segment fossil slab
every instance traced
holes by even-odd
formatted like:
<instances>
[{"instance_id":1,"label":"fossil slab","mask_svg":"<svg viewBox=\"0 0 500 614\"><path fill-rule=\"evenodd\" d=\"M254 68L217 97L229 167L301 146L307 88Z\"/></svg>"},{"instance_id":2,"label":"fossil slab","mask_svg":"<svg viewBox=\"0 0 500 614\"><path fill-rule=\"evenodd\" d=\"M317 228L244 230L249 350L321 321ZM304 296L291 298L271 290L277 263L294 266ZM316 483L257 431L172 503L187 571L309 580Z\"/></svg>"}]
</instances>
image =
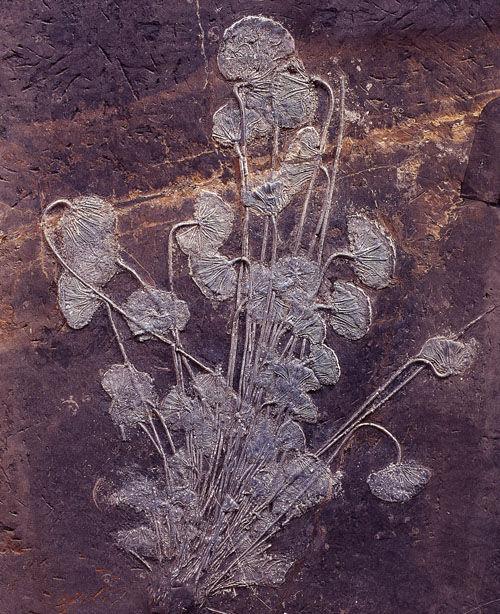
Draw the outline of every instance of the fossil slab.
<instances>
[{"instance_id":1,"label":"fossil slab","mask_svg":"<svg viewBox=\"0 0 500 614\"><path fill-rule=\"evenodd\" d=\"M495 578L490 535L494 525L492 449L497 311L484 314L495 302L495 214L470 177L463 182L481 196L473 207L461 208L459 195L477 118L496 90L491 68L493 9L487 1L474 9L422 3L419 7L325 6L250 3L243 13L208 2L76 7L72 4L10 5L5 15L1 193L3 207L3 401L2 570L7 590L0 598L7 611L66 612L286 611L468 611L494 599Z\"/></svg>"}]
</instances>

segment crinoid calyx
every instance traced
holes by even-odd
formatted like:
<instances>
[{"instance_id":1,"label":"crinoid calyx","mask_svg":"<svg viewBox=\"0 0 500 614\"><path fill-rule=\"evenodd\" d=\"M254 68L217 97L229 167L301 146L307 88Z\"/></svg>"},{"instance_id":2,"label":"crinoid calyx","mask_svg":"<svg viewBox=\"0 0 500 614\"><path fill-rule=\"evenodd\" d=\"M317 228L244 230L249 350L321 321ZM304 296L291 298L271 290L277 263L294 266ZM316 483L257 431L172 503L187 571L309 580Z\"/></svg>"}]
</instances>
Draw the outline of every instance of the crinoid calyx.
<instances>
[{"instance_id":1,"label":"crinoid calyx","mask_svg":"<svg viewBox=\"0 0 500 614\"><path fill-rule=\"evenodd\" d=\"M58 282L58 297L61 310L69 326L76 329L82 328L88 324L101 304L100 300L92 290L69 272L65 270L61 275Z\"/></svg>"},{"instance_id":2,"label":"crinoid calyx","mask_svg":"<svg viewBox=\"0 0 500 614\"><path fill-rule=\"evenodd\" d=\"M265 175L262 183L258 183L248 188L244 195L244 204L256 213L265 215L274 216L278 216L290 202L291 194L287 189L282 177L277 173L273 172Z\"/></svg>"},{"instance_id":3,"label":"crinoid calyx","mask_svg":"<svg viewBox=\"0 0 500 614\"><path fill-rule=\"evenodd\" d=\"M225 31L220 47L218 58L219 68L224 77L231 81L242 81L251 82L267 77L285 61L293 55L295 50L295 44L292 36L282 25L275 21L261 16L248 16L236 22Z\"/></svg>"},{"instance_id":4,"label":"crinoid calyx","mask_svg":"<svg viewBox=\"0 0 500 614\"><path fill-rule=\"evenodd\" d=\"M308 363L316 376L319 382L324 385L333 385L337 383L341 374L339 361L337 356L333 349L322 343L311 344L311 346Z\"/></svg>"},{"instance_id":5,"label":"crinoid calyx","mask_svg":"<svg viewBox=\"0 0 500 614\"><path fill-rule=\"evenodd\" d=\"M389 502L406 502L417 494L427 483L432 475L430 470L412 461L401 463L393 463L382 469L373 473L368 477L367 482L372 493L380 499Z\"/></svg>"},{"instance_id":6,"label":"crinoid calyx","mask_svg":"<svg viewBox=\"0 0 500 614\"><path fill-rule=\"evenodd\" d=\"M375 289L380 289L387 286L394 274L395 260L395 250L392 240L383 228L375 222L361 215L354 215L348 218L348 236L356 273L364 284Z\"/></svg>"},{"instance_id":7,"label":"crinoid calyx","mask_svg":"<svg viewBox=\"0 0 500 614\"><path fill-rule=\"evenodd\" d=\"M71 268L87 280L97 285L104 285L110 280L116 271L116 261L118 253L118 244L115 238L116 222L116 214L112 206L104 200L94 196L90 196L68 200L55 230L61 243L61 251Z\"/></svg>"},{"instance_id":8,"label":"crinoid calyx","mask_svg":"<svg viewBox=\"0 0 500 614\"><path fill-rule=\"evenodd\" d=\"M463 374L471 365L477 352L477 344L473 341L466 343L453 339L442 337L434 337L426 342L422 348L417 358L429 364L434 372L439 377L446 377Z\"/></svg>"},{"instance_id":9,"label":"crinoid calyx","mask_svg":"<svg viewBox=\"0 0 500 614\"><path fill-rule=\"evenodd\" d=\"M189 604L207 605L214 595L256 585L282 584L297 554L291 546L286 552L270 551L273 537L297 517L343 493L338 454L363 426L374 428L394 442L398 460L369 475L368 486L375 496L387 502L404 502L419 492L429 480L430 470L414 462L402 461L402 445L384 426L367 420L428 365L438 378L465 373L475 355L475 342L437 336L426 341L420 352L409 359L348 416L336 394L321 396L320 389L333 386L350 371L341 365L348 345L362 344L377 313L376 293L395 281L396 251L392 237L372 213L349 212L342 250L333 248L332 217L345 123L346 78L340 73L333 86L319 76L311 77L296 53L293 37L280 23L264 17L251 16L234 23L224 34L218 56L220 71L227 80L229 101L214 113L213 140L237 157L235 181L222 194L206 189L195 192L193 216L172 226L165 239L166 288L132 267L116 237L117 215L112 204L94 196L53 201L43 212L43 229L48 244L62 268L58 283L59 307L71 328L93 327L93 315L103 305L120 359L103 369L101 384L108 397L101 419L110 421L135 452L141 444L149 450L116 476L114 491L106 496L106 504L133 510L130 522L113 533L117 546L132 555L150 575L151 600L173 614ZM170 352L155 353L150 365L135 367L128 346L138 341L164 344ZM108 284L118 270L130 275L136 286L125 299L112 297L116 284ZM336 425L322 444L312 447L311 434L317 422ZM217 307L217 314L195 321L200 301ZM333 270L340 259L347 259L349 280ZM357 373L377 373L372 364L356 366ZM329 143L335 112L337 142ZM253 163L253 151L259 151L258 170ZM197 346L205 359L188 348ZM333 160L323 154L335 149ZM166 377L154 379L159 368ZM157 366L161 355L168 366ZM138 466L147 455L147 468ZM220 350L226 337L227 351Z\"/></svg>"},{"instance_id":10,"label":"crinoid calyx","mask_svg":"<svg viewBox=\"0 0 500 614\"><path fill-rule=\"evenodd\" d=\"M330 313L329 321L332 328L338 334L352 340L357 340L363 337L367 333L372 321L372 312L370 299L366 293L360 288L352 283L341 281L334 282L334 288L331 297L331 301L328 306Z\"/></svg>"},{"instance_id":11,"label":"crinoid calyx","mask_svg":"<svg viewBox=\"0 0 500 614\"><path fill-rule=\"evenodd\" d=\"M239 143L242 139L241 116L241 110L236 100L230 100L217 110L213 116L213 121L212 138L219 144L226 147L233 147ZM246 138L249 143L262 137L269 136L272 128L270 123L261 115L256 111L250 108L245 114L245 128Z\"/></svg>"},{"instance_id":12,"label":"crinoid calyx","mask_svg":"<svg viewBox=\"0 0 500 614\"><path fill-rule=\"evenodd\" d=\"M201 255L208 251L218 249L224 242L231 232L234 216L233 209L216 194L208 191L203 191L195 201L194 221L191 227L178 233L177 240L180 247L185 254L194 256Z\"/></svg>"},{"instance_id":13,"label":"crinoid calyx","mask_svg":"<svg viewBox=\"0 0 500 614\"><path fill-rule=\"evenodd\" d=\"M117 364L111 366L104 374L101 381L103 389L111 396L112 401L109 411L114 422L125 432L131 427L137 426L140 422L146 422L153 406L158 402L153 380L149 374L137 371L133 366Z\"/></svg>"},{"instance_id":14,"label":"crinoid calyx","mask_svg":"<svg viewBox=\"0 0 500 614\"><path fill-rule=\"evenodd\" d=\"M306 72L300 60L296 59L276 71L272 81L271 90L272 118L277 126L284 129L295 128L305 124L315 115L317 104L317 96L314 83Z\"/></svg>"},{"instance_id":15,"label":"crinoid calyx","mask_svg":"<svg viewBox=\"0 0 500 614\"><path fill-rule=\"evenodd\" d=\"M128 297L123 307L124 311L130 315L128 322L131 331L142 341L150 339L155 335L162 335L167 336L170 331L183 331L189 320L190 315L187 303L177 297L174 293L151 287L146 287L135 291Z\"/></svg>"},{"instance_id":16,"label":"crinoid calyx","mask_svg":"<svg viewBox=\"0 0 500 614\"><path fill-rule=\"evenodd\" d=\"M285 184L292 194L297 193L309 181L310 181L321 158L320 147L320 138L318 132L314 127L309 126L299 130L290 145L285 155L281 171L282 179Z\"/></svg>"},{"instance_id":17,"label":"crinoid calyx","mask_svg":"<svg viewBox=\"0 0 500 614\"><path fill-rule=\"evenodd\" d=\"M237 273L233 264L228 258L218 253L213 253L190 258L190 264L191 276L205 296L218 300L226 300L234 296L236 291Z\"/></svg>"}]
</instances>

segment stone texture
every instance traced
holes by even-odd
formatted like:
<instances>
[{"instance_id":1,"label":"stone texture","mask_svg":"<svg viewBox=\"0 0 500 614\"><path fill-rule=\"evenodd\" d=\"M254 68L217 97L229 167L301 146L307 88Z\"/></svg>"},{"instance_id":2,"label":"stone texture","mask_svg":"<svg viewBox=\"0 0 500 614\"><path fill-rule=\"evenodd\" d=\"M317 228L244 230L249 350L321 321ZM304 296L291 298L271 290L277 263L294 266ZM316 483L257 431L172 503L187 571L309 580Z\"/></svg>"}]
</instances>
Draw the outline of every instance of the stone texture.
<instances>
[{"instance_id":1,"label":"stone texture","mask_svg":"<svg viewBox=\"0 0 500 614\"><path fill-rule=\"evenodd\" d=\"M160 284L166 281L166 238L171 224L188 216L195 186L229 192L236 190L237 164L217 151L210 139L211 115L230 93L217 72L216 51L223 29L244 15L262 13L282 21L293 34L307 69L332 78L338 65L348 75L348 125L339 184L339 214L348 207L376 212L392 233L398 247L397 283L377 296L374 327L360 343L334 341L344 373L336 389L321 392L322 424L309 434L317 442L405 356L415 351L433 333L458 329L498 299L498 209L488 206L499 196L463 190L470 206L464 207L460 193L480 112L498 96L498 75L494 67L498 9L492 0L392 1L326 0L322 2L203 0L165 2L45 0L4 2L0 5L4 27L0 40L0 196L2 273L0 302L1 398L1 612L25 614L134 614L147 611L144 573L113 545L110 534L127 519L115 510L98 509L91 496L98 478L105 480L125 462L149 463L148 453L135 442L122 443L106 413L107 399L98 375L119 357L103 312L82 332L66 328L56 303L56 266L40 237L40 209L56 197L94 193L113 201L118 208L121 241ZM282 588L241 591L236 598L220 597L211 606L226 612L309 614L328 611L349 614L474 612L488 614L498 611L498 504L494 493L498 475L499 318L497 310L473 330L483 349L472 376L441 382L424 375L383 412L384 422L399 434L409 455L424 459L435 475L424 492L408 504L396 506L371 498L364 478L386 460L390 445L369 434L343 458L346 496L297 521L279 537L279 544L301 554ZM193 320L210 322L210 344L198 328L193 328L188 345L213 364L226 356L225 308L213 312L184 273L179 286L192 301ZM163 346L133 347L137 366L155 365L154 376L164 388L172 381ZM120 284L116 291L124 296L131 290ZM493 185L499 174L485 176ZM329 241L339 234L334 225Z\"/></svg>"}]
</instances>

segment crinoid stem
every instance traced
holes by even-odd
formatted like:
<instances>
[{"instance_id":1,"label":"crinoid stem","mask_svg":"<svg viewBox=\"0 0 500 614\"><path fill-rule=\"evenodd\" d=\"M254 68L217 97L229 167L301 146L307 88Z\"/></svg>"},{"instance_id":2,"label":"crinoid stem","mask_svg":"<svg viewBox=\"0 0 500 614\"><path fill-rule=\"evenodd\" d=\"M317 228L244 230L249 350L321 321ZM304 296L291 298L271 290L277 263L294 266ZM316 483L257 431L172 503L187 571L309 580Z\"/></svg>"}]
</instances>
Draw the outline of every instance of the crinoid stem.
<instances>
[{"instance_id":1,"label":"crinoid stem","mask_svg":"<svg viewBox=\"0 0 500 614\"><path fill-rule=\"evenodd\" d=\"M205 477L205 481L201 491L201 497L205 499L203 507L199 515L203 517L212 501L215 494L217 478L217 472L223 448L224 440L222 432L219 427L218 434L218 439L215 450L215 454L212 453L208 469Z\"/></svg>"},{"instance_id":2,"label":"crinoid stem","mask_svg":"<svg viewBox=\"0 0 500 614\"><path fill-rule=\"evenodd\" d=\"M242 189L244 192L247 188L248 180L248 165L246 157L243 153L241 146L237 142L235 145L235 150L238 156L240 170L240 174L242 183Z\"/></svg>"},{"instance_id":3,"label":"crinoid stem","mask_svg":"<svg viewBox=\"0 0 500 614\"><path fill-rule=\"evenodd\" d=\"M241 262L242 263L246 265L248 267L250 267L250 262L248 258L243 256L240 256L229 261L229 264L232 265L236 264Z\"/></svg>"},{"instance_id":4,"label":"crinoid stem","mask_svg":"<svg viewBox=\"0 0 500 614\"><path fill-rule=\"evenodd\" d=\"M329 221L333 199L333 193L335 188L339 165L344 133L345 123L345 103L346 81L344 75L340 75L340 92L339 125L336 150L330 181L323 209L322 217L323 219L321 233L318 248L318 262L321 262L322 258L327 229L329 225Z\"/></svg>"},{"instance_id":5,"label":"crinoid stem","mask_svg":"<svg viewBox=\"0 0 500 614\"><path fill-rule=\"evenodd\" d=\"M400 390L410 382L424 367L420 366L414 370L397 385L390 392L386 393L387 389L410 367L415 364L415 359L410 359L390 376L386 382L371 394L368 398L350 417L336 432L331 439L324 444L315 452L318 457L323 454L347 434L358 424L391 398Z\"/></svg>"},{"instance_id":6,"label":"crinoid stem","mask_svg":"<svg viewBox=\"0 0 500 614\"><path fill-rule=\"evenodd\" d=\"M181 356L184 366L186 369L191 379L194 380L195 376L195 374L192 368L190 363L185 357L181 355Z\"/></svg>"},{"instance_id":7,"label":"crinoid stem","mask_svg":"<svg viewBox=\"0 0 500 614\"><path fill-rule=\"evenodd\" d=\"M116 262L120 267L127 271L145 288L148 288L152 285L146 282L145 282L141 275L131 266L126 263L122 258L118 258Z\"/></svg>"},{"instance_id":8,"label":"crinoid stem","mask_svg":"<svg viewBox=\"0 0 500 614\"><path fill-rule=\"evenodd\" d=\"M496 309L497 309L498 305L494 304L465 325L460 331L450 337L456 340L462 337L468 330L474 326L480 321L487 315Z\"/></svg>"},{"instance_id":9,"label":"crinoid stem","mask_svg":"<svg viewBox=\"0 0 500 614\"><path fill-rule=\"evenodd\" d=\"M338 258L342 258L353 259L354 255L348 251L339 251L331 254L325 262L321 270L321 274L320 278L322 283L324 279L328 269L334 260Z\"/></svg>"},{"instance_id":10,"label":"crinoid stem","mask_svg":"<svg viewBox=\"0 0 500 614\"><path fill-rule=\"evenodd\" d=\"M133 550L129 549L128 552L141 563L152 573L153 569L149 563Z\"/></svg>"},{"instance_id":11,"label":"crinoid stem","mask_svg":"<svg viewBox=\"0 0 500 614\"><path fill-rule=\"evenodd\" d=\"M238 385L238 390L240 399L242 398L244 383L245 383L246 365L250 361L254 351L255 335L255 327L254 323L247 321L245 328L245 337L240 370L240 375ZM245 315L248 321L248 314Z\"/></svg>"},{"instance_id":12,"label":"crinoid stem","mask_svg":"<svg viewBox=\"0 0 500 614\"><path fill-rule=\"evenodd\" d=\"M279 155L279 146L280 128L279 126L275 126L273 137L273 145L271 161L271 166L274 171L277 166Z\"/></svg>"},{"instance_id":13,"label":"crinoid stem","mask_svg":"<svg viewBox=\"0 0 500 614\"><path fill-rule=\"evenodd\" d=\"M130 367L131 363L126 352L121 336L114 321L112 310L109 304L105 303L108 316L113 332L121 353L125 364Z\"/></svg>"},{"instance_id":14,"label":"crinoid stem","mask_svg":"<svg viewBox=\"0 0 500 614\"><path fill-rule=\"evenodd\" d=\"M290 353L293 353L293 348L297 339L296 335L291 334L289 339L282 352L280 358L283 359Z\"/></svg>"},{"instance_id":15,"label":"crinoid stem","mask_svg":"<svg viewBox=\"0 0 500 614\"><path fill-rule=\"evenodd\" d=\"M269 216L266 216L264 220L263 236L261 250L260 260L263 264L265 261L267 249L267 248L269 229Z\"/></svg>"},{"instance_id":16,"label":"crinoid stem","mask_svg":"<svg viewBox=\"0 0 500 614\"><path fill-rule=\"evenodd\" d=\"M180 386L183 391L184 389L184 384L181 366L179 357L175 346L172 346L171 351L172 349L172 357L176 379L176 383Z\"/></svg>"},{"instance_id":17,"label":"crinoid stem","mask_svg":"<svg viewBox=\"0 0 500 614\"><path fill-rule=\"evenodd\" d=\"M153 436L149 430L144 423L140 422L139 425L153 444L158 453L162 459L164 469L168 492L172 492L172 487L171 478L166 456L160 441L154 428L154 424L150 418L150 422L153 426L154 432L156 436Z\"/></svg>"},{"instance_id":18,"label":"crinoid stem","mask_svg":"<svg viewBox=\"0 0 500 614\"><path fill-rule=\"evenodd\" d=\"M333 116L335 99L333 91L330 85L325 80L315 76L311 79L316 83L325 88L328 94L329 102L327 115L323 126L320 143L320 158L317 165L314 169L306 194L302 208L301 215L293 249L295 255L299 250L310 202L320 167L321 157L325 150L328 137L328 134Z\"/></svg>"},{"instance_id":19,"label":"crinoid stem","mask_svg":"<svg viewBox=\"0 0 500 614\"><path fill-rule=\"evenodd\" d=\"M335 99L333 90L329 83L320 77L318 76L313 76L312 80L319 85L324 88L327 92L329 100L329 105L327 114L322 131L321 139L320 144L320 151L322 154L325 150L328 137L328 134L333 116Z\"/></svg>"},{"instance_id":20,"label":"crinoid stem","mask_svg":"<svg viewBox=\"0 0 500 614\"><path fill-rule=\"evenodd\" d=\"M322 210L318 219L317 225L308 249L308 254L309 258L311 258L320 235L323 224L324 216L324 210ZM325 175L327 182L326 191L328 194L330 183L330 175L328 169L322 164L320 168Z\"/></svg>"},{"instance_id":21,"label":"crinoid stem","mask_svg":"<svg viewBox=\"0 0 500 614\"><path fill-rule=\"evenodd\" d=\"M307 340L305 337L302 341L302 343L300 353L300 359L303 360L306 352L307 346Z\"/></svg>"},{"instance_id":22,"label":"crinoid stem","mask_svg":"<svg viewBox=\"0 0 500 614\"><path fill-rule=\"evenodd\" d=\"M266 300L265 316L260 331L256 349L250 378L245 393L247 395L252 392L252 387L256 377L262 352L264 351L264 347L268 341L271 331L273 294L273 277L277 254L278 232L276 217L271 215L272 229L273 229L272 238L272 246L270 268L270 274Z\"/></svg>"},{"instance_id":23,"label":"crinoid stem","mask_svg":"<svg viewBox=\"0 0 500 614\"><path fill-rule=\"evenodd\" d=\"M287 328L281 324L283 323L273 323L269 343L270 349L276 349L286 329Z\"/></svg>"},{"instance_id":24,"label":"crinoid stem","mask_svg":"<svg viewBox=\"0 0 500 614\"><path fill-rule=\"evenodd\" d=\"M344 439L328 459L327 464L330 464L338 454L343 447L353 438L357 430L364 427L371 427L380 431L391 439L396 447L397 455L396 463L400 465L402 458L402 450L400 442L390 431L378 423L366 422L361 422L354 427Z\"/></svg>"},{"instance_id":25,"label":"crinoid stem","mask_svg":"<svg viewBox=\"0 0 500 614\"><path fill-rule=\"evenodd\" d=\"M187 220L173 225L169 233L168 240L167 250L168 254L168 286L170 291L174 290L173 289L173 268L174 234L181 228L186 227L197 226L200 224L194 220Z\"/></svg>"},{"instance_id":26,"label":"crinoid stem","mask_svg":"<svg viewBox=\"0 0 500 614\"><path fill-rule=\"evenodd\" d=\"M234 375L234 371L236 358L237 347L231 343L228 363L227 380L229 386L231 386ZM248 299L245 298L238 304L236 308L232 317L231 330L231 339L235 331L235 327L239 326L239 319L241 315L247 304Z\"/></svg>"},{"instance_id":27,"label":"crinoid stem","mask_svg":"<svg viewBox=\"0 0 500 614\"><path fill-rule=\"evenodd\" d=\"M161 562L165 557L165 553L163 541L160 530L158 519L154 517L153 522L157 540L156 547L158 558Z\"/></svg>"},{"instance_id":28,"label":"crinoid stem","mask_svg":"<svg viewBox=\"0 0 500 614\"><path fill-rule=\"evenodd\" d=\"M163 428L173 454L177 453L176 452L176 448L173 441L170 431L162 415L154 404L152 404L152 410L159 420Z\"/></svg>"},{"instance_id":29,"label":"crinoid stem","mask_svg":"<svg viewBox=\"0 0 500 614\"><path fill-rule=\"evenodd\" d=\"M241 187L241 200L244 207L244 217L242 233L242 258L249 259L249 211L243 202L243 194L246 192L248 180L248 168L246 152L246 123L245 106L239 90L242 84L236 84L233 89L234 94L237 99L240 108L241 118L241 144L236 143L235 147L240 163ZM234 318L232 327L227 377L228 386L232 387L233 383L239 336L239 318ZM236 295L236 309L241 302L243 281L243 270L240 268L238 275Z\"/></svg>"},{"instance_id":30,"label":"crinoid stem","mask_svg":"<svg viewBox=\"0 0 500 614\"><path fill-rule=\"evenodd\" d=\"M174 367L176 375L177 385L178 383L184 392L184 379L182 367L182 361L181 357L178 353L177 349L181 347L179 335L179 331L177 329L173 329L173 334L176 345L172 347Z\"/></svg>"},{"instance_id":31,"label":"crinoid stem","mask_svg":"<svg viewBox=\"0 0 500 614\"><path fill-rule=\"evenodd\" d=\"M233 318L231 333L230 349L229 354L227 374L227 380L228 386L232 387L233 385L237 354L238 350L239 332L239 320L242 310L246 306L248 299L241 300L243 285L243 278L242 267L240 267L238 274L238 279L236 293L236 307ZM245 265L250 269L250 260L245 256L240 256L231 262L240 262ZM248 276L249 284L249 295L251 295L252 289L252 281L250 273ZM245 345L247 340L248 318L246 318L245 337ZM246 344L243 353L244 357L246 350Z\"/></svg>"},{"instance_id":32,"label":"crinoid stem","mask_svg":"<svg viewBox=\"0 0 500 614\"><path fill-rule=\"evenodd\" d=\"M218 465L223 445L223 434L219 427L221 426L218 422L217 438L216 447L212 449L207 469L204 474L203 480L199 491L200 495L200 499L207 499L207 495L210 490L210 486L213 475ZM200 515L203 515L204 511L203 509Z\"/></svg>"},{"instance_id":33,"label":"crinoid stem","mask_svg":"<svg viewBox=\"0 0 500 614\"><path fill-rule=\"evenodd\" d=\"M240 163L240 167L242 178L242 187L246 191L248 180L247 142L246 125L246 110L244 102L240 92L240 87L246 84L242 83L239 83L234 86L233 91L239 105L241 117L241 133L240 144L236 143L235 147Z\"/></svg>"},{"instance_id":34,"label":"crinoid stem","mask_svg":"<svg viewBox=\"0 0 500 614\"><path fill-rule=\"evenodd\" d=\"M196 490L201 475L199 459L196 456L195 451L194 441L192 432L190 432L185 434L185 439L186 447L188 454L190 462L190 466L188 465L191 470L191 478L192 482L193 490Z\"/></svg>"},{"instance_id":35,"label":"crinoid stem","mask_svg":"<svg viewBox=\"0 0 500 614\"><path fill-rule=\"evenodd\" d=\"M229 614L231 613L227 612L210 607L209 607L205 605L204 607L210 612L212 612L215 614Z\"/></svg>"},{"instance_id":36,"label":"crinoid stem","mask_svg":"<svg viewBox=\"0 0 500 614\"><path fill-rule=\"evenodd\" d=\"M242 363L240 367L238 387L241 392L243 388L246 368L248 358L253 355L255 340L255 328L252 322L248 311L245 312L245 335L242 353ZM247 278L248 282L247 297L244 302L245 306L248 304L248 300L252 297L253 291L253 283L251 273L251 263L247 258L243 258L248 268ZM233 357L233 377L235 367L236 353ZM235 352L237 349L237 342L235 345Z\"/></svg>"},{"instance_id":37,"label":"crinoid stem","mask_svg":"<svg viewBox=\"0 0 500 614\"><path fill-rule=\"evenodd\" d=\"M129 314L98 288L85 280L68 264L60 254L50 235L45 217L50 208L55 203L51 203L44 211L42 219L42 229L46 241L57 260L61 265L65 269L106 304L113 308L119 314L126 319L140 327L144 327L144 324ZM208 372L213 374L214 370L206 365L184 350L178 347L175 342L152 330L146 329L146 332L158 340L170 346L175 347L177 352L190 360L199 367ZM53 201L58 203L64 201Z\"/></svg>"}]
</instances>

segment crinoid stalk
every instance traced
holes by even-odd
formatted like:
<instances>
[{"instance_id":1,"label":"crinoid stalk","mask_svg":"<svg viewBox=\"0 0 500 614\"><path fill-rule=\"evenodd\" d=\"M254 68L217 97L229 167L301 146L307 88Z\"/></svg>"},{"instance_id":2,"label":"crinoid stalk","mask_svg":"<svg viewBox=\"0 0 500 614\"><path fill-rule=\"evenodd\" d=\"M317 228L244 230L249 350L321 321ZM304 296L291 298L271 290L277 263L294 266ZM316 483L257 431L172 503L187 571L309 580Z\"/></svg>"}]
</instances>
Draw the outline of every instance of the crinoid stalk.
<instances>
[{"instance_id":1,"label":"crinoid stalk","mask_svg":"<svg viewBox=\"0 0 500 614\"><path fill-rule=\"evenodd\" d=\"M428 339L423 348L401 366L315 451L308 445L302 425L319 419L314 393L324 386L335 386L342 372L334 347L326 341L327 330L353 341L362 339L372 324L371 296L392 283L397 253L391 236L376 218L358 210L346 214L346 238L327 254L327 232L330 227L344 132L345 77L340 73L334 84L309 73L297 54L291 34L278 22L259 16L241 19L226 30L217 59L221 73L231 85L229 101L214 113L213 140L238 158L240 191L235 202L226 202L219 194L204 190L196 193L192 218L172 226L166 242L168 285L163 289L144 279L126 260L116 234L117 215L111 204L95 196L57 200L45 207L42 224L46 239L62 268L58 283L58 303L70 327L77 329L87 326L98 309L105 309L121 354L121 362L106 367L101 384L110 398L109 415L124 439L140 434L157 456L158 470L147 473L127 472L113 493L106 497L108 504L130 507L142 517L142 523L115 531L116 544L142 562L154 579L153 601L164 603L206 603L214 594L252 585L282 584L293 561L288 553L268 552L274 536L295 518L341 493L342 476L336 465L339 450L365 426L394 441L395 456L386 467L367 476L372 494L388 502L403 502L416 495L428 481L432 472L413 460L406 460L397 438L384 427L367 419L427 366L440 378L464 372L472 362L476 343L460 341L462 334ZM211 302L226 301L231 306L227 364L209 365L186 349L190 327L190 296L181 298L175 285L176 269L186 265L193 280L192 293L199 291ZM169 347L176 380L170 390L159 390L152 376L135 368L127 352L124 332L128 328L138 342L157 341ZM108 283L119 273L133 276L138 288L122 303L112 297ZM253 170L252 147L269 152L268 170ZM334 270L340 261L349 264L357 283L340 279ZM242 240L237 252L228 253L225 246L233 231ZM287 218L297 220L291 237L282 237Z\"/></svg>"}]
</instances>

